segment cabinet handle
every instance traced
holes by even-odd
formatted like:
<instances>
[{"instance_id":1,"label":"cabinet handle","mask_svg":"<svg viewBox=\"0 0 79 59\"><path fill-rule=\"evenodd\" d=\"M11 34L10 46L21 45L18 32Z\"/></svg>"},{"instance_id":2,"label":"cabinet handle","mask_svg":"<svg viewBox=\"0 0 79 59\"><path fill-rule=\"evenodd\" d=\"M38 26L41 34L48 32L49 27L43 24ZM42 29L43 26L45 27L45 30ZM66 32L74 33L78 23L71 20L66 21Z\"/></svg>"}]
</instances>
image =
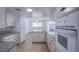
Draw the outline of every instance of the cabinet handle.
<instances>
[{"instance_id":1,"label":"cabinet handle","mask_svg":"<svg viewBox=\"0 0 79 59\"><path fill-rule=\"evenodd\" d=\"M63 8L59 10L62 11L63 11L67 8L63 7Z\"/></svg>"}]
</instances>

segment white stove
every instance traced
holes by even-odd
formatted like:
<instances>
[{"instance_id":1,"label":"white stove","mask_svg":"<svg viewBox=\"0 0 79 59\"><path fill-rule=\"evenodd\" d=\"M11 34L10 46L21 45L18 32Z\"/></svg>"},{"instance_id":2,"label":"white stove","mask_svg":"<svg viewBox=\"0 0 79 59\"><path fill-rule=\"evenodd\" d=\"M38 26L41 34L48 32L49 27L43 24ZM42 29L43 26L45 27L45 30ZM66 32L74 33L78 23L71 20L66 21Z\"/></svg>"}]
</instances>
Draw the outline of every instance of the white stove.
<instances>
[{"instance_id":1,"label":"white stove","mask_svg":"<svg viewBox=\"0 0 79 59\"><path fill-rule=\"evenodd\" d=\"M76 52L77 50L77 39L78 41L77 36L77 21L79 18L79 11L78 11L76 12L75 12L67 16L61 18L57 20L56 21L56 45L58 50L62 52Z\"/></svg>"}]
</instances>

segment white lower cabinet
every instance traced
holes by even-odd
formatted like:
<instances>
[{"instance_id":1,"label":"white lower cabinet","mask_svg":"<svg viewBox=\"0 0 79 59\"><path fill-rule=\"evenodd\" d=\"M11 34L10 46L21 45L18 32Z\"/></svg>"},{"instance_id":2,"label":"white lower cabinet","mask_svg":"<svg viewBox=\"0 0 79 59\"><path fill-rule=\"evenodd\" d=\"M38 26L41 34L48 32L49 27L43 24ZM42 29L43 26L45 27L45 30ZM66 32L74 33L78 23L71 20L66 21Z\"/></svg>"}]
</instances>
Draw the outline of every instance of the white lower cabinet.
<instances>
[{"instance_id":1,"label":"white lower cabinet","mask_svg":"<svg viewBox=\"0 0 79 59\"><path fill-rule=\"evenodd\" d=\"M55 42L54 44L53 39L50 38L50 36L47 36L47 40L45 41L47 41L47 45L50 52L56 52Z\"/></svg>"},{"instance_id":2,"label":"white lower cabinet","mask_svg":"<svg viewBox=\"0 0 79 59\"><path fill-rule=\"evenodd\" d=\"M17 46L15 46L8 52L17 52Z\"/></svg>"},{"instance_id":3,"label":"white lower cabinet","mask_svg":"<svg viewBox=\"0 0 79 59\"><path fill-rule=\"evenodd\" d=\"M51 44L50 50L51 52L55 52L56 51L56 47L55 46L51 41L50 46Z\"/></svg>"},{"instance_id":4,"label":"white lower cabinet","mask_svg":"<svg viewBox=\"0 0 79 59\"><path fill-rule=\"evenodd\" d=\"M33 32L32 35L32 42L46 42L45 37L45 32Z\"/></svg>"},{"instance_id":5,"label":"white lower cabinet","mask_svg":"<svg viewBox=\"0 0 79 59\"><path fill-rule=\"evenodd\" d=\"M56 48L56 52L60 52L62 51L58 51L60 50Z\"/></svg>"}]
</instances>

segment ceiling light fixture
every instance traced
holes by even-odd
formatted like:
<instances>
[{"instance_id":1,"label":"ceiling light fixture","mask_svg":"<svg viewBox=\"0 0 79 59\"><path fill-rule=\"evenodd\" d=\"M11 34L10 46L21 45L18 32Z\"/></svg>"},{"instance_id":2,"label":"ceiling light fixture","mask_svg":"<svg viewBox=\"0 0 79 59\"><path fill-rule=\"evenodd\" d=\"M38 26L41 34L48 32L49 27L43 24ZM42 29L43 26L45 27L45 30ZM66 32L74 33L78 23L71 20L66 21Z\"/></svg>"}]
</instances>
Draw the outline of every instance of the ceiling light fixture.
<instances>
[{"instance_id":1,"label":"ceiling light fixture","mask_svg":"<svg viewBox=\"0 0 79 59\"><path fill-rule=\"evenodd\" d=\"M28 8L29 9L25 9L27 10L25 11L32 12L32 9Z\"/></svg>"}]
</instances>

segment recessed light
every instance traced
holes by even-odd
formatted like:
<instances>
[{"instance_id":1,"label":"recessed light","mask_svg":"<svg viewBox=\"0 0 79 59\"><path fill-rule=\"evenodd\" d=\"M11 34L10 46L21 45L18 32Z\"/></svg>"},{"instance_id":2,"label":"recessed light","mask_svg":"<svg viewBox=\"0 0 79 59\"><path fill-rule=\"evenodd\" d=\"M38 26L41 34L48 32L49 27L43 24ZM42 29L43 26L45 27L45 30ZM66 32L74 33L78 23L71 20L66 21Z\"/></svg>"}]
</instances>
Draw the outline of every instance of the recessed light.
<instances>
[{"instance_id":1,"label":"recessed light","mask_svg":"<svg viewBox=\"0 0 79 59\"><path fill-rule=\"evenodd\" d=\"M52 23L55 24L57 23L53 21Z\"/></svg>"},{"instance_id":2,"label":"recessed light","mask_svg":"<svg viewBox=\"0 0 79 59\"><path fill-rule=\"evenodd\" d=\"M25 9L27 10L25 11L32 12L32 9L28 8L29 9Z\"/></svg>"},{"instance_id":3,"label":"recessed light","mask_svg":"<svg viewBox=\"0 0 79 59\"><path fill-rule=\"evenodd\" d=\"M37 23L39 20L36 20Z\"/></svg>"},{"instance_id":4,"label":"recessed light","mask_svg":"<svg viewBox=\"0 0 79 59\"><path fill-rule=\"evenodd\" d=\"M16 9L17 11L21 11L21 9Z\"/></svg>"}]
</instances>

